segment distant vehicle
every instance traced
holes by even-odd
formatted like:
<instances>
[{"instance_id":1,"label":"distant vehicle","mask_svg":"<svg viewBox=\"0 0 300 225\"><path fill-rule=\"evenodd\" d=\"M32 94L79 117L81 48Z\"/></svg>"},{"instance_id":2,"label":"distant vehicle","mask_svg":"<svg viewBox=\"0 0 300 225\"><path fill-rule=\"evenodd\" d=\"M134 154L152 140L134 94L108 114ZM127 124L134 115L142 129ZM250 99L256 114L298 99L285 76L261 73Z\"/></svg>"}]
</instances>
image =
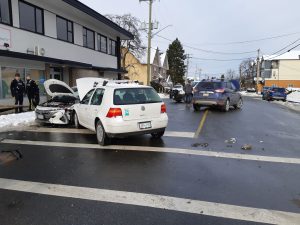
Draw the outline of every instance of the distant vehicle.
<instances>
[{"instance_id":1,"label":"distant vehicle","mask_svg":"<svg viewBox=\"0 0 300 225\"><path fill-rule=\"evenodd\" d=\"M183 85L179 84L177 84L171 89L170 94L170 99L174 99L176 102L180 102L184 99L185 95L185 94L184 90Z\"/></svg>"},{"instance_id":2,"label":"distant vehicle","mask_svg":"<svg viewBox=\"0 0 300 225\"><path fill-rule=\"evenodd\" d=\"M59 80L53 79L45 81L44 86L47 93L51 98L50 100L37 106L35 110L36 118L38 122L51 124L64 125L70 124L72 119L72 108L75 103L79 101L78 97L70 87L65 83Z\"/></svg>"},{"instance_id":3,"label":"distant vehicle","mask_svg":"<svg viewBox=\"0 0 300 225\"><path fill-rule=\"evenodd\" d=\"M246 91L250 93L255 93L256 91L256 89L254 88L247 88Z\"/></svg>"},{"instance_id":4,"label":"distant vehicle","mask_svg":"<svg viewBox=\"0 0 300 225\"><path fill-rule=\"evenodd\" d=\"M100 145L107 145L113 137L124 137L134 135L147 134L151 134L153 138L160 138L163 136L168 123L168 117L166 111L166 106L157 93L152 87L144 86L132 83L131 84L120 81L107 81L102 84L99 83L89 90L82 92L83 89L87 90L87 88L83 87L77 82L78 91L81 99L80 103L74 105L73 116L74 122L76 127L82 126L96 132L97 139Z\"/></svg>"},{"instance_id":5,"label":"distant vehicle","mask_svg":"<svg viewBox=\"0 0 300 225\"><path fill-rule=\"evenodd\" d=\"M264 88L263 86L263 89L261 93L262 95L262 100L266 100L266 98L268 91L273 87L269 87L265 86Z\"/></svg>"},{"instance_id":6,"label":"distant vehicle","mask_svg":"<svg viewBox=\"0 0 300 225\"><path fill-rule=\"evenodd\" d=\"M213 80L204 80L199 82L195 88L194 92L193 101L193 106L195 111L199 111L201 107L206 106L219 108L223 111L228 112L232 105L235 109L241 109L243 105L243 100L241 95L236 88L233 83L229 81Z\"/></svg>"},{"instance_id":7,"label":"distant vehicle","mask_svg":"<svg viewBox=\"0 0 300 225\"><path fill-rule=\"evenodd\" d=\"M272 88L268 91L266 96L266 100L271 101L275 100L280 101L278 100L286 101L287 96L287 92L285 88L274 87Z\"/></svg>"}]
</instances>

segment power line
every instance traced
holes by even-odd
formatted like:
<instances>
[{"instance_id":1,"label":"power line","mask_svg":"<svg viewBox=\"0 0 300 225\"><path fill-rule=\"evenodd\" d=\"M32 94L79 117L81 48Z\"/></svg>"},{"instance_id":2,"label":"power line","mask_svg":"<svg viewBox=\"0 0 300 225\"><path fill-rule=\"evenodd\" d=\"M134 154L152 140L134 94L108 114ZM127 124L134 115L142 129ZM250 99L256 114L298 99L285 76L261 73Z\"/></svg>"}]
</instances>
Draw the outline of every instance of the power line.
<instances>
[{"instance_id":1,"label":"power line","mask_svg":"<svg viewBox=\"0 0 300 225\"><path fill-rule=\"evenodd\" d=\"M252 43L257 42L264 41L268 40L281 38L291 36L298 34L300 34L300 32L295 32L293 33L285 34L269 37L257 39L241 41L230 42L210 43L205 43L208 45L228 45L241 44Z\"/></svg>"},{"instance_id":2,"label":"power line","mask_svg":"<svg viewBox=\"0 0 300 225\"><path fill-rule=\"evenodd\" d=\"M275 54L277 54L291 46L295 44L299 41L300 41L300 38L299 38L290 44L279 50L272 54L270 55L274 57L268 58L267 59L267 60L271 60L284 54L291 51L292 50L299 46L300 44L297 45L287 51L282 53L278 55Z\"/></svg>"},{"instance_id":3,"label":"power line","mask_svg":"<svg viewBox=\"0 0 300 225\"><path fill-rule=\"evenodd\" d=\"M255 59L256 57L243 58L229 59L223 59L207 58L203 58L193 57L193 59L205 61L218 61L222 62L233 61L240 61L248 59Z\"/></svg>"},{"instance_id":4,"label":"power line","mask_svg":"<svg viewBox=\"0 0 300 225\"><path fill-rule=\"evenodd\" d=\"M190 48L190 49L199 51L213 54L228 55L236 55L249 54L257 52L255 51L242 52L236 53L237 52L232 53L226 52L222 52L210 50L203 49L191 46L184 43L182 45L185 47ZM156 36L166 40L170 42L174 41L172 40L167 38L160 35L156 35Z\"/></svg>"}]
</instances>

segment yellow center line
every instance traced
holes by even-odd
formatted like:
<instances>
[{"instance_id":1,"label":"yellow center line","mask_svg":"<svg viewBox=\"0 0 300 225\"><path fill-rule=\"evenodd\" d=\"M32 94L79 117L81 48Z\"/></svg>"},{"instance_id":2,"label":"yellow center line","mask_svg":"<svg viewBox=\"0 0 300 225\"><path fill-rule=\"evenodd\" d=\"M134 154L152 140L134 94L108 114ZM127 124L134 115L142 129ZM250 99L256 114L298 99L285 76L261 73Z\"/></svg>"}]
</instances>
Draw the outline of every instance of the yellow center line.
<instances>
[{"instance_id":1,"label":"yellow center line","mask_svg":"<svg viewBox=\"0 0 300 225\"><path fill-rule=\"evenodd\" d=\"M196 132L195 133L194 138L198 138L202 130L206 120L209 110L207 109L206 109L203 116L201 120L198 128Z\"/></svg>"}]
</instances>

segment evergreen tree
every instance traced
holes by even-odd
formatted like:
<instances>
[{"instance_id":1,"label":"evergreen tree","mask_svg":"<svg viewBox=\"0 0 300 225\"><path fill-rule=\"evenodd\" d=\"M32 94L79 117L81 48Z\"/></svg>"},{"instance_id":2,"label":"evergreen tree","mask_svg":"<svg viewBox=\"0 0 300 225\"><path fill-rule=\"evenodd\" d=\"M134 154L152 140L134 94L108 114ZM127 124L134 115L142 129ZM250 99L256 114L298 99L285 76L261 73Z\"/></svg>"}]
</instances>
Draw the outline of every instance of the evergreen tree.
<instances>
[{"instance_id":1,"label":"evergreen tree","mask_svg":"<svg viewBox=\"0 0 300 225\"><path fill-rule=\"evenodd\" d=\"M179 83L184 84L184 77L186 70L185 61L186 57L185 52L181 43L178 39L177 37L176 40L171 43L173 44L170 44L168 49L167 52L169 64L169 73L171 77L173 84Z\"/></svg>"}]
</instances>

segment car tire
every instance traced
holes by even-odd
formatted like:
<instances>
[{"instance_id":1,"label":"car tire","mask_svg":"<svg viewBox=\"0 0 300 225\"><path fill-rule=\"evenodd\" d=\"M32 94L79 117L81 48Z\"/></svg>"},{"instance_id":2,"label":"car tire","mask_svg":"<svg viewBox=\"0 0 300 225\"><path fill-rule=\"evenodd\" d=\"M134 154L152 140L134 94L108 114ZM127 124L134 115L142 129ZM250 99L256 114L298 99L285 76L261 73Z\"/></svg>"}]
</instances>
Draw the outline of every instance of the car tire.
<instances>
[{"instance_id":1,"label":"car tire","mask_svg":"<svg viewBox=\"0 0 300 225\"><path fill-rule=\"evenodd\" d=\"M110 142L110 137L109 139L102 124L100 121L98 121L95 128L96 130L96 135L98 143L102 146L108 145Z\"/></svg>"},{"instance_id":2,"label":"car tire","mask_svg":"<svg viewBox=\"0 0 300 225\"><path fill-rule=\"evenodd\" d=\"M235 110L236 109L241 109L243 106L243 101L241 97L236 105L234 105Z\"/></svg>"},{"instance_id":3,"label":"car tire","mask_svg":"<svg viewBox=\"0 0 300 225\"><path fill-rule=\"evenodd\" d=\"M73 117L73 122L76 129L77 127L77 129L81 128L81 126L79 122L78 116L76 112L74 112Z\"/></svg>"},{"instance_id":4,"label":"car tire","mask_svg":"<svg viewBox=\"0 0 300 225\"><path fill-rule=\"evenodd\" d=\"M228 98L225 102L224 106L222 107L222 111L227 112L230 110L230 101Z\"/></svg>"},{"instance_id":5,"label":"car tire","mask_svg":"<svg viewBox=\"0 0 300 225\"><path fill-rule=\"evenodd\" d=\"M193 107L195 112L200 111L201 107L201 106L197 104L193 104Z\"/></svg>"},{"instance_id":6,"label":"car tire","mask_svg":"<svg viewBox=\"0 0 300 225\"><path fill-rule=\"evenodd\" d=\"M164 134L165 132L165 128L164 130L159 132L151 133L152 138L156 139L160 139Z\"/></svg>"}]
</instances>

